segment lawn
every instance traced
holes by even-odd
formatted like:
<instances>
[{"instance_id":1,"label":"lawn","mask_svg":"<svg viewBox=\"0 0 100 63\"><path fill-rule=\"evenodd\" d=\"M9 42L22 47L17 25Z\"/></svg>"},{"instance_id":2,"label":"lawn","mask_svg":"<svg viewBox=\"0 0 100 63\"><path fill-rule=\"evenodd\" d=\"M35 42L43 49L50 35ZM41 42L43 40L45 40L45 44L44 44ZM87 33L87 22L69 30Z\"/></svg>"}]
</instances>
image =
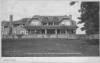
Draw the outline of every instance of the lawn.
<instances>
[{"instance_id":1,"label":"lawn","mask_svg":"<svg viewBox=\"0 0 100 63\"><path fill-rule=\"evenodd\" d=\"M63 57L72 56L98 56L99 54L99 46L97 45L91 45L86 42L87 41L80 40L76 40L60 39L25 39L21 40L22 39L18 40L2 40L2 56L5 57L48 57L46 56L53 57L58 56L60 57L65 56Z\"/></svg>"}]
</instances>

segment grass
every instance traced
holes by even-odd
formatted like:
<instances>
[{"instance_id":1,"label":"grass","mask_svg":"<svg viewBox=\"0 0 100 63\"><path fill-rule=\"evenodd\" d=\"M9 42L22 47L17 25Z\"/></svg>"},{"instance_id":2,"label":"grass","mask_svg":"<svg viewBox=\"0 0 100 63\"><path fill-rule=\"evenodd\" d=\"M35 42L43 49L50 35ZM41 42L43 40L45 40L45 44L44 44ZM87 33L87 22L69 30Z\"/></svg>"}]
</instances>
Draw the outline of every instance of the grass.
<instances>
[{"instance_id":1,"label":"grass","mask_svg":"<svg viewBox=\"0 0 100 63\"><path fill-rule=\"evenodd\" d=\"M56 56L61 56L59 57L64 56L98 56L99 54L99 46L97 45L88 45L86 41L80 40L76 40L60 39L30 39L32 40L26 39L22 39L24 40L2 40L2 56L5 57L42 57L40 56L44 57L47 56L51 57L51 56L55 57Z\"/></svg>"}]
</instances>

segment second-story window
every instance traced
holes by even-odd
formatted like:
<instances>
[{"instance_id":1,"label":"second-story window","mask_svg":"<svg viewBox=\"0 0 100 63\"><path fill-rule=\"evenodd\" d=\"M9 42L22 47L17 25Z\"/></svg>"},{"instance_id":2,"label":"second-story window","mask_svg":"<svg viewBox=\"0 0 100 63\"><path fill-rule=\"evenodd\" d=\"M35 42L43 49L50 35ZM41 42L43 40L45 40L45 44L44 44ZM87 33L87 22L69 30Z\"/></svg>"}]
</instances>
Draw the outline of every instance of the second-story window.
<instances>
[{"instance_id":1,"label":"second-story window","mask_svg":"<svg viewBox=\"0 0 100 63\"><path fill-rule=\"evenodd\" d=\"M42 21L47 22L48 21L48 17L44 17L42 20Z\"/></svg>"},{"instance_id":2,"label":"second-story window","mask_svg":"<svg viewBox=\"0 0 100 63\"><path fill-rule=\"evenodd\" d=\"M42 23L38 20L32 20L30 24L30 25L35 26L40 26L41 24Z\"/></svg>"},{"instance_id":3,"label":"second-story window","mask_svg":"<svg viewBox=\"0 0 100 63\"><path fill-rule=\"evenodd\" d=\"M54 22L55 21L59 21L58 17L53 17Z\"/></svg>"},{"instance_id":4,"label":"second-story window","mask_svg":"<svg viewBox=\"0 0 100 63\"><path fill-rule=\"evenodd\" d=\"M8 28L8 26L4 26L4 28Z\"/></svg>"},{"instance_id":5,"label":"second-story window","mask_svg":"<svg viewBox=\"0 0 100 63\"><path fill-rule=\"evenodd\" d=\"M53 25L53 22L50 22L47 24L52 25Z\"/></svg>"}]
</instances>

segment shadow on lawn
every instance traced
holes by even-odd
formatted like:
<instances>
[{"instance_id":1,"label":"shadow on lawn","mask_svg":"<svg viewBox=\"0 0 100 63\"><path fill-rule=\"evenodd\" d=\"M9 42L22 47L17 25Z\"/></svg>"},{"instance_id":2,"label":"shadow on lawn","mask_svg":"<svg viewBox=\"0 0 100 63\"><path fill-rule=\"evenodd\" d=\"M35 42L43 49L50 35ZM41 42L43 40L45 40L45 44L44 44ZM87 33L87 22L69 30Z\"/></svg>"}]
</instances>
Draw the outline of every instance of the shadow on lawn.
<instances>
[{"instance_id":1,"label":"shadow on lawn","mask_svg":"<svg viewBox=\"0 0 100 63\"><path fill-rule=\"evenodd\" d=\"M89 44L87 45L98 45L99 47L99 39L93 39L89 40L87 40L85 41Z\"/></svg>"},{"instance_id":2,"label":"shadow on lawn","mask_svg":"<svg viewBox=\"0 0 100 63\"><path fill-rule=\"evenodd\" d=\"M80 55L80 54L78 55L74 54L75 55L71 54L73 55L69 54L62 54L64 55L60 54L61 55L57 54L56 55L52 54L45 54L45 56L50 56L48 57L52 56L56 57L54 56L63 56L61 57L65 56L99 56L99 48L98 46L99 40L76 40L60 39L35 39L29 40L31 39L27 39L23 40L2 40L2 54L3 52L2 56L5 57L25 57L23 56L27 57L42 56L43 58L44 54L33 54L36 53L48 53L46 52L51 53L74 53L78 52L82 54ZM30 53L32 54L27 54Z\"/></svg>"}]
</instances>

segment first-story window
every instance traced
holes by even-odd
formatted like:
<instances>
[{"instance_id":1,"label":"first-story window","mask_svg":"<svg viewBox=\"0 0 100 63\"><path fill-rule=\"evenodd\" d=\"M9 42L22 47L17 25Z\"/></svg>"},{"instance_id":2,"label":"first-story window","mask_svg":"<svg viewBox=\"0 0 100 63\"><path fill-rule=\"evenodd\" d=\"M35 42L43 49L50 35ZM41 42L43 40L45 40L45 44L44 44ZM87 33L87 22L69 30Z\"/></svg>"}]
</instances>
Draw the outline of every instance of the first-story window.
<instances>
[{"instance_id":1,"label":"first-story window","mask_svg":"<svg viewBox=\"0 0 100 63\"><path fill-rule=\"evenodd\" d=\"M47 25L47 23L43 23L43 25Z\"/></svg>"}]
</instances>

